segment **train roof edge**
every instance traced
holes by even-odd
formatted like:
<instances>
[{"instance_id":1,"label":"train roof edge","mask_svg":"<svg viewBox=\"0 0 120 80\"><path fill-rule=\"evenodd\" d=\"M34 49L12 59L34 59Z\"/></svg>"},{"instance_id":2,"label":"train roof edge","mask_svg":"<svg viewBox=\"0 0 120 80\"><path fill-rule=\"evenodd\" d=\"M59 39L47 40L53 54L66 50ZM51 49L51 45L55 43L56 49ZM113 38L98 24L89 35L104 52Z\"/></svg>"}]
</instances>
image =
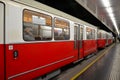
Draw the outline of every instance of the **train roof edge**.
<instances>
[{"instance_id":1,"label":"train roof edge","mask_svg":"<svg viewBox=\"0 0 120 80\"><path fill-rule=\"evenodd\" d=\"M68 19L75 22L76 23L80 23L86 25L86 26L97 27L97 26L91 24L77 18L62 11L56 9L47 5L41 3L33 0L9 0L10 1L16 2L22 4L36 8L41 10L46 11L49 13L60 16L64 18ZM32 3L30 2L32 1Z\"/></svg>"}]
</instances>

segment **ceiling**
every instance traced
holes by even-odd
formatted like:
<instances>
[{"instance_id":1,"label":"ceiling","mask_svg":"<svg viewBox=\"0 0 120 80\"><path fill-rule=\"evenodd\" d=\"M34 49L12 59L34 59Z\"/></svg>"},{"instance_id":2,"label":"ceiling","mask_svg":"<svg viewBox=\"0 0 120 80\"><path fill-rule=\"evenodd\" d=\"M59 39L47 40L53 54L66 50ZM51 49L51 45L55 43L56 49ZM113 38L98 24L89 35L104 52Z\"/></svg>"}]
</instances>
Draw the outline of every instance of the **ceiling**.
<instances>
[{"instance_id":1,"label":"ceiling","mask_svg":"<svg viewBox=\"0 0 120 80\"><path fill-rule=\"evenodd\" d=\"M109 0L112 8L113 9L113 13L115 18L115 20L119 29L119 33L120 31L120 1L118 0ZM106 14L106 18L110 21L111 21L109 17L107 12L106 11L106 10L101 1L102 0L96 0L96 4L102 12Z\"/></svg>"},{"instance_id":2,"label":"ceiling","mask_svg":"<svg viewBox=\"0 0 120 80\"><path fill-rule=\"evenodd\" d=\"M108 15L108 14L105 9L105 8L101 2L101 0L35 0L38 1L42 3L50 6L62 11L67 13L71 15L81 19L94 25L99 26L100 26L101 29L104 29L108 31L112 31L108 29L107 30L104 24L91 14L90 15L89 11L85 10L84 6L82 6L78 3L80 2L84 2L84 3L88 2L88 4L92 6L91 8L97 7L97 9L98 9L100 13L104 14L103 18L105 18L107 22L108 23L109 23L110 27L114 33L115 31L115 29L111 20L109 16ZM115 16L116 22L117 20L117 24L119 28L120 31L120 16L119 18L120 14L120 8L119 4L120 6L120 1L118 0L110 0L111 5L112 3L113 12ZM90 3L92 2L93 4ZM94 6L91 5L96 5ZM112 24L112 28L111 26Z\"/></svg>"}]
</instances>

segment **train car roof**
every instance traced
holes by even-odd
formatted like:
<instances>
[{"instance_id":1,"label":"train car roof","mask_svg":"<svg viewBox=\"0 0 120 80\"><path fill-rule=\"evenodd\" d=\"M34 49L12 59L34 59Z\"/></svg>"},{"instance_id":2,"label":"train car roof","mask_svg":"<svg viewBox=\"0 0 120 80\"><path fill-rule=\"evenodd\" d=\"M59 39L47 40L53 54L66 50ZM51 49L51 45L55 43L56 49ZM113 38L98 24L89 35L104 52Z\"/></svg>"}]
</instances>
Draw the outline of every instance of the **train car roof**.
<instances>
[{"instance_id":1,"label":"train car roof","mask_svg":"<svg viewBox=\"0 0 120 80\"><path fill-rule=\"evenodd\" d=\"M2 0L3 1L7 1L5 2L10 1L15 2L28 6L38 9L42 10L55 15L68 19L75 22L76 23L82 24L88 26L92 27L96 27L97 29L97 27L93 25L79 19L68 14L56 9L41 3L33 0ZM31 3L31 1L32 1L32 2ZM61 4L61 6L62 6L62 5ZM1 0L0 0L0 1L1 1Z\"/></svg>"}]
</instances>

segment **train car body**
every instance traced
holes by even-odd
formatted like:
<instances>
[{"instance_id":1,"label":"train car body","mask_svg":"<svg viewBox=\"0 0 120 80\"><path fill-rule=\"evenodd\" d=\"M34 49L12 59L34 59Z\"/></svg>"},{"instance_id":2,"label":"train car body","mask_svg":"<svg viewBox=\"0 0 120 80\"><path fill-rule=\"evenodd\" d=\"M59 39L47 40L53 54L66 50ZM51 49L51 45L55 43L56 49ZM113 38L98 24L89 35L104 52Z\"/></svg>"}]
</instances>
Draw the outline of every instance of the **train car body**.
<instances>
[{"instance_id":1,"label":"train car body","mask_svg":"<svg viewBox=\"0 0 120 80\"><path fill-rule=\"evenodd\" d=\"M98 30L97 43L98 48L105 48L107 44L106 33L104 30Z\"/></svg>"},{"instance_id":2,"label":"train car body","mask_svg":"<svg viewBox=\"0 0 120 80\"><path fill-rule=\"evenodd\" d=\"M113 37L111 33L107 33L107 38L108 42L107 40L108 44L109 45L113 43Z\"/></svg>"},{"instance_id":3,"label":"train car body","mask_svg":"<svg viewBox=\"0 0 120 80\"><path fill-rule=\"evenodd\" d=\"M37 1L29 2L25 2L28 0L23 0L21 3L21 0L0 0L0 11L1 9L0 17L1 21L0 28L0 80L31 80L36 78L36 77L45 75L50 73L55 70L57 70L62 67L68 64L78 61L91 54L97 51L97 28L94 26L62 12L45 5L35 2Z\"/></svg>"},{"instance_id":4,"label":"train car body","mask_svg":"<svg viewBox=\"0 0 120 80\"><path fill-rule=\"evenodd\" d=\"M89 26L85 26L85 28L84 32L85 38L83 40L83 45L84 57L92 53L97 51L97 43L96 45L97 41L97 28L94 28L93 26L93 28Z\"/></svg>"},{"instance_id":5,"label":"train car body","mask_svg":"<svg viewBox=\"0 0 120 80\"><path fill-rule=\"evenodd\" d=\"M92 26L91 27L89 26L79 24L75 24L74 29L74 34L75 46L79 49L77 53L79 53L79 58L81 59L97 51L97 43L96 45L97 41L97 34L96 36L97 32L97 28Z\"/></svg>"},{"instance_id":6,"label":"train car body","mask_svg":"<svg viewBox=\"0 0 120 80\"><path fill-rule=\"evenodd\" d=\"M110 43L111 45L113 41L113 37L112 34L103 30L98 30L97 33L98 33L97 40L97 44L98 48L105 48L105 47L110 45Z\"/></svg>"},{"instance_id":7,"label":"train car body","mask_svg":"<svg viewBox=\"0 0 120 80\"><path fill-rule=\"evenodd\" d=\"M0 67L1 65L0 72L0 79L2 80L6 79L7 80L31 80L39 76L43 75L60 68L61 67L72 62L73 62L78 59L77 57L77 53L74 52L74 40L71 38L70 40L70 30L72 33L71 23L73 21L70 21L61 17L57 16L54 15L44 11L31 7L17 3L13 1L5 0L7 1L2 0L4 1L0 1L1 3L1 7L3 10L1 16L0 14L1 18L5 13L5 17L3 17L1 21L4 21L5 18L5 26L4 26L4 22L2 22L3 24L0 24L2 26L1 31L2 35L1 33L0 56ZM52 19L55 18L56 16L56 30L58 30L56 37L55 35L55 40L53 40L53 34L54 30L52 30L53 23ZM66 35L63 37L68 36L68 38L64 40L62 35L60 36L61 33L65 33L66 31ZM32 34L28 32L32 32L31 28L35 28L33 30L34 36L34 40ZM39 26L44 26L44 28L42 27L38 30L40 31L36 31ZM60 28L60 24L63 28L65 27L65 28L62 32L62 28ZM5 4L5 10L4 12L4 8L3 4ZM37 16L41 16L41 18L37 18ZM33 19L33 24L31 21L32 17ZM40 22L43 25L38 24L36 24ZM63 23L63 27L61 24L61 23ZM26 34L25 32L26 30ZM5 56L5 60L4 58Z\"/></svg>"},{"instance_id":8,"label":"train car body","mask_svg":"<svg viewBox=\"0 0 120 80\"><path fill-rule=\"evenodd\" d=\"M4 21L5 15L4 17L5 11L5 7L4 3L0 2L0 12L1 10L0 15L0 79L3 80L4 80L5 68L4 62L5 58L4 60L5 54L4 54L5 52L4 47L5 49L4 41L5 37L4 39L4 25L5 27L4 23L5 19Z\"/></svg>"}]
</instances>

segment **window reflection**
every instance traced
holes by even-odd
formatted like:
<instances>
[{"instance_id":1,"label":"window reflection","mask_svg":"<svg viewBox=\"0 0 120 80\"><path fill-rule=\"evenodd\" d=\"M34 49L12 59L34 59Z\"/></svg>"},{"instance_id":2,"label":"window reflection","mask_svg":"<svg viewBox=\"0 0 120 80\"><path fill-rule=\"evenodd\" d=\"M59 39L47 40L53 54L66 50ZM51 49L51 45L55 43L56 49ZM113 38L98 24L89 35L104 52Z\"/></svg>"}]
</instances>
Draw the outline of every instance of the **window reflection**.
<instances>
[{"instance_id":1,"label":"window reflection","mask_svg":"<svg viewBox=\"0 0 120 80\"><path fill-rule=\"evenodd\" d=\"M54 35L54 39L57 40L69 40L70 36L70 32L68 31L70 31L69 27L69 23L67 21L57 18L55 18L55 22Z\"/></svg>"},{"instance_id":2,"label":"window reflection","mask_svg":"<svg viewBox=\"0 0 120 80\"><path fill-rule=\"evenodd\" d=\"M23 26L24 31L23 29L23 36L24 40L28 41L35 40L51 40L52 38L52 20L51 16L45 14L32 11L28 10L24 10Z\"/></svg>"}]
</instances>

